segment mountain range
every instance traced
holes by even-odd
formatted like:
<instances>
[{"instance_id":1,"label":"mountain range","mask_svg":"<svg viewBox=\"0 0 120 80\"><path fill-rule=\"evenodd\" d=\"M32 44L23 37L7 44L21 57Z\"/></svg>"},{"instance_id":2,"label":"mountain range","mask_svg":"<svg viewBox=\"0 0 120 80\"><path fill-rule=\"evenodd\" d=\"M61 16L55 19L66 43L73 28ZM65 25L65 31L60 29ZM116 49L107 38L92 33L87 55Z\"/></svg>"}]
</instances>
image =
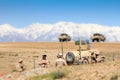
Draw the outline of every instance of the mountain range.
<instances>
[{"instance_id":1,"label":"mountain range","mask_svg":"<svg viewBox=\"0 0 120 80\"><path fill-rule=\"evenodd\" d=\"M48 24L34 23L26 27L22 28L18 28L14 27L9 24L4 24L0 25L0 42L42 42L51 41L49 42L54 41L58 41L58 38L61 33L66 33L71 36L73 42L74 41L79 39L77 38L86 39L90 40L90 36L91 36L95 33L99 33L103 34L106 38L106 41L109 42L119 42L120 40L120 35L119 37L120 31L120 26L107 26L96 24L81 24L70 22L57 22L59 23L52 24Z\"/></svg>"}]
</instances>

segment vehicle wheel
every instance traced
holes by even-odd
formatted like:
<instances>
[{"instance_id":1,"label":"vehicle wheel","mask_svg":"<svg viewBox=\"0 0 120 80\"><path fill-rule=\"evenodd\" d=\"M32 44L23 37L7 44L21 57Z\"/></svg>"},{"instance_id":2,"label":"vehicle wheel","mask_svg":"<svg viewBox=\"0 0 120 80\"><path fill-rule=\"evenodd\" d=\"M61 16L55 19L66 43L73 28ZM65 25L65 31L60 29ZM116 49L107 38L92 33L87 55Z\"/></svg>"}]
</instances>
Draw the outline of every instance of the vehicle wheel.
<instances>
[{"instance_id":1,"label":"vehicle wheel","mask_svg":"<svg viewBox=\"0 0 120 80\"><path fill-rule=\"evenodd\" d=\"M73 63L75 59L75 57L73 53L72 52L68 52L66 55L66 61L68 65L73 64Z\"/></svg>"}]
</instances>

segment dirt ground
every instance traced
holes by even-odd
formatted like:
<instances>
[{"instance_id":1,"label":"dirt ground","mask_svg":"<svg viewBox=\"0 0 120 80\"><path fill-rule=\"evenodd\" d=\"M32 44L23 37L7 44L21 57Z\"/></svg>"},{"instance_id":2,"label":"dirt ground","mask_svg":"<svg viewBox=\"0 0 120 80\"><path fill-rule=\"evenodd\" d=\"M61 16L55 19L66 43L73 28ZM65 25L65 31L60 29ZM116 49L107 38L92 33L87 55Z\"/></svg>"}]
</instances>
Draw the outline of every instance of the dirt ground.
<instances>
[{"instance_id":1,"label":"dirt ground","mask_svg":"<svg viewBox=\"0 0 120 80\"><path fill-rule=\"evenodd\" d=\"M37 62L41 59L41 55L45 53L46 54L48 55L48 59L49 59L51 63L51 67L52 65L54 68L54 63L56 59L56 55L61 51L61 43L55 42L29 42L31 43L27 42L28 43L23 42L25 43L0 43L0 72L2 72L6 73L11 72L15 70L15 66L17 62L20 58L24 59L24 64L26 65L26 69L30 69L34 68L33 57L36 56L35 58L36 66L34 67L38 67L37 63L39 63ZM75 46L74 43L63 43L64 53L66 53L66 51L73 50L74 50L79 46Z\"/></svg>"},{"instance_id":2,"label":"dirt ground","mask_svg":"<svg viewBox=\"0 0 120 80\"><path fill-rule=\"evenodd\" d=\"M12 42L14 43L0 43L0 72L7 73L13 72L17 69L15 67L17 63L20 58L24 59L24 63L26 67L27 70L33 69L34 67L34 58L35 60L35 66L36 68L40 66L38 66L38 62L41 58L41 55L45 53L47 56L48 60L50 60L51 65L50 65L54 70L55 66L55 63L56 57L59 52L61 52L61 46L62 44L58 42L26 42L16 43ZM93 65L83 65L79 67L80 66L74 66L74 69L73 66L71 66L68 68L74 71L70 74L68 76L69 80L73 80L70 78L71 75L76 76L76 75L81 76L82 74L85 78L86 77L88 76L84 75L83 72L86 73L86 67L88 70L88 74L92 74L90 73L95 72L96 74L99 72L96 72L99 65L100 70L104 69L104 67L103 66L106 65L105 67L106 67L105 71L106 73L102 73L100 74L105 74L107 73L107 70L106 71L107 68L109 73L109 67L114 68L110 71L113 72L115 74L117 73L113 71L118 71L115 69L120 69L120 43L92 43L92 49L97 49L101 51L102 55L106 57L106 61L105 63L97 64L97 66L94 66L95 70L94 68L93 70ZM80 47L71 42L63 43L64 54L64 56L66 52L69 51L77 50ZM82 71L82 73L74 72L78 69ZM74 80L87 80L83 78L81 79L78 77L78 79L73 79ZM97 79L95 80L99 80L101 79ZM92 70L89 70L90 68ZM68 80L66 79L65 79L63 80ZM113 64L115 65L112 65ZM88 68L89 66L89 69Z\"/></svg>"}]
</instances>

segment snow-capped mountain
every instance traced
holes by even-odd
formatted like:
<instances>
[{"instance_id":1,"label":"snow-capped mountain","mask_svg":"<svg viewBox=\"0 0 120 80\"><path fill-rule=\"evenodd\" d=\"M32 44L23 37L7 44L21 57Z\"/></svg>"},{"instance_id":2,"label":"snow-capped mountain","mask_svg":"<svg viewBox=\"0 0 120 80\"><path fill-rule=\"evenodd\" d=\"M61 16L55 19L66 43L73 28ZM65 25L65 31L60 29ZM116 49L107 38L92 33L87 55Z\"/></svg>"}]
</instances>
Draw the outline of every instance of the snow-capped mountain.
<instances>
[{"instance_id":1,"label":"snow-capped mountain","mask_svg":"<svg viewBox=\"0 0 120 80\"><path fill-rule=\"evenodd\" d=\"M11 25L7 24L0 25L0 42L18 42L35 41L58 41L58 37L61 33L65 33L69 34L72 38L72 40L77 40L78 38L79 37L83 39L90 39L90 36L94 33L100 33L104 35L107 39L107 41L112 41L116 42L120 41L120 35L119 37L120 31L120 26L117 26L113 27L115 26L109 27L111 26L106 26L95 24L78 24L70 22L59 22L55 24L45 24L35 23L25 28L20 29L12 27Z\"/></svg>"}]
</instances>

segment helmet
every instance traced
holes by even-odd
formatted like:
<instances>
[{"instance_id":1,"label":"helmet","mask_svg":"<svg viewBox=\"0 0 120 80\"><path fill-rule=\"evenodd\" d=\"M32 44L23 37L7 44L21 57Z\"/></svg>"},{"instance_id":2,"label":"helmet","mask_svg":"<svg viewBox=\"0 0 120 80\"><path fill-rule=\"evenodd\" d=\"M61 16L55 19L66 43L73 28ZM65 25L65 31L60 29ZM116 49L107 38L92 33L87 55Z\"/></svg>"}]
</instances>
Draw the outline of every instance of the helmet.
<instances>
[{"instance_id":1,"label":"helmet","mask_svg":"<svg viewBox=\"0 0 120 80\"><path fill-rule=\"evenodd\" d=\"M22 60L24 59L19 59L18 63L19 61L19 63L24 61Z\"/></svg>"},{"instance_id":2,"label":"helmet","mask_svg":"<svg viewBox=\"0 0 120 80\"><path fill-rule=\"evenodd\" d=\"M62 53L58 53L57 57L59 58L63 57L63 54Z\"/></svg>"}]
</instances>

